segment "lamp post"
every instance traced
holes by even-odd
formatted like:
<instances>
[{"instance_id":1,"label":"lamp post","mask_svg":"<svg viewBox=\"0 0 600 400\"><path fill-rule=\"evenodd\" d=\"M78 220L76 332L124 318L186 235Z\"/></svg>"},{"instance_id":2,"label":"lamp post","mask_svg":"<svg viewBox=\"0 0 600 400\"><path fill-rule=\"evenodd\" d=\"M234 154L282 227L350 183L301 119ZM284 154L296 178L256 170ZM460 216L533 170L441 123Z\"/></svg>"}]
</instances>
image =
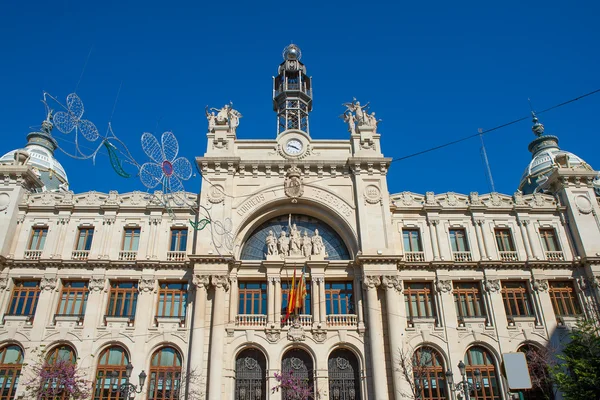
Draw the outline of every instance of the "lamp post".
<instances>
[{"instance_id":1,"label":"lamp post","mask_svg":"<svg viewBox=\"0 0 600 400\"><path fill-rule=\"evenodd\" d=\"M461 360L458 365L462 378L460 382L454 384L453 377L453 373L449 368L445 373L447 381L451 390L459 393L459 397L462 394L464 396L464 400L470 400L471 392L481 389L481 373L479 369L475 369L474 373L475 381L474 383L469 381L466 376L466 370L464 362Z\"/></svg>"},{"instance_id":2,"label":"lamp post","mask_svg":"<svg viewBox=\"0 0 600 400\"><path fill-rule=\"evenodd\" d=\"M143 370L139 375L139 386L134 385L129 382L133 368L133 364L129 363L126 367L125 382L123 383L119 383L117 382L119 375L118 371L113 371L110 378L111 390L112 393L119 393L119 397L124 395L126 399L133 399L136 393L141 393L144 385L147 375Z\"/></svg>"}]
</instances>

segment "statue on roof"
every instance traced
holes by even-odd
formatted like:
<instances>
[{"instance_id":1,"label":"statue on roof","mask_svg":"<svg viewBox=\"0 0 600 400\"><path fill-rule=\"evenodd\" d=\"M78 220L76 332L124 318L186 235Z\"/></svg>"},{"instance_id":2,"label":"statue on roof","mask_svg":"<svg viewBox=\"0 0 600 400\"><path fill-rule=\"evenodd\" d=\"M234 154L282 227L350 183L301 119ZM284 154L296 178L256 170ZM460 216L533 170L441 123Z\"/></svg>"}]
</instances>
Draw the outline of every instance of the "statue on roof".
<instances>
[{"instance_id":1,"label":"statue on roof","mask_svg":"<svg viewBox=\"0 0 600 400\"><path fill-rule=\"evenodd\" d=\"M239 119L243 116L240 112L232 108L233 103L231 102L228 104L226 104L220 109L212 107L211 109L206 108L205 113L209 122L209 129L211 129L211 124L222 126L227 124L231 129L235 129L239 124Z\"/></svg>"},{"instance_id":2,"label":"statue on roof","mask_svg":"<svg viewBox=\"0 0 600 400\"><path fill-rule=\"evenodd\" d=\"M360 102L354 97L352 103L344 103L343 106L347 107L347 112L351 113L355 113L356 117L356 120L360 126L368 123L367 118L368 120L368 115L365 110L368 110L369 102L363 106L361 106Z\"/></svg>"}]
</instances>

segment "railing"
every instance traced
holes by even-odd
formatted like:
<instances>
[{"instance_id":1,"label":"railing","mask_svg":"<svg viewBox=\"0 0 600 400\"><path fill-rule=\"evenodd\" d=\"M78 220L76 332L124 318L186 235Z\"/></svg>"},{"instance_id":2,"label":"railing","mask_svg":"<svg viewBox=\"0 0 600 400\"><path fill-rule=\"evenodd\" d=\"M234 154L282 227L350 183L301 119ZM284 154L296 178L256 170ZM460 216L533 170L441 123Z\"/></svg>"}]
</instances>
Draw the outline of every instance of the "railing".
<instances>
[{"instance_id":1,"label":"railing","mask_svg":"<svg viewBox=\"0 0 600 400\"><path fill-rule=\"evenodd\" d=\"M84 314L55 314L54 317L54 324L55 326L57 322L57 318L60 320L72 319L76 321L77 325L82 325L84 320Z\"/></svg>"},{"instance_id":2,"label":"railing","mask_svg":"<svg viewBox=\"0 0 600 400\"><path fill-rule=\"evenodd\" d=\"M500 251L499 254L501 260L504 261L518 261L518 253L515 251Z\"/></svg>"},{"instance_id":3,"label":"railing","mask_svg":"<svg viewBox=\"0 0 600 400\"><path fill-rule=\"evenodd\" d=\"M25 250L24 258L26 259L33 260L38 260L40 259L42 254L42 250Z\"/></svg>"},{"instance_id":4,"label":"railing","mask_svg":"<svg viewBox=\"0 0 600 400\"><path fill-rule=\"evenodd\" d=\"M551 261L565 261L564 254L562 251L546 251L546 260Z\"/></svg>"},{"instance_id":5,"label":"railing","mask_svg":"<svg viewBox=\"0 0 600 400\"><path fill-rule=\"evenodd\" d=\"M168 251L167 254L167 261L185 261L187 256L187 252L185 251Z\"/></svg>"},{"instance_id":6,"label":"railing","mask_svg":"<svg viewBox=\"0 0 600 400\"><path fill-rule=\"evenodd\" d=\"M461 251L457 252L453 252L453 257L455 262L471 262L472 260L472 255L470 251Z\"/></svg>"},{"instance_id":7,"label":"railing","mask_svg":"<svg viewBox=\"0 0 600 400\"><path fill-rule=\"evenodd\" d=\"M420 251L414 251L410 252L405 252L405 261L408 262L423 262L425 261L424 252Z\"/></svg>"},{"instance_id":8,"label":"railing","mask_svg":"<svg viewBox=\"0 0 600 400\"><path fill-rule=\"evenodd\" d=\"M312 315L307 314L303 314L296 317L292 316L286 320L283 324L283 326L292 326L296 320L295 318L297 318L298 322L303 326L308 327L312 326L312 319L313 321Z\"/></svg>"},{"instance_id":9,"label":"railing","mask_svg":"<svg viewBox=\"0 0 600 400\"><path fill-rule=\"evenodd\" d=\"M236 326L266 326L267 320L267 315L261 314L242 314L236 316L235 323Z\"/></svg>"},{"instance_id":10,"label":"railing","mask_svg":"<svg viewBox=\"0 0 600 400\"><path fill-rule=\"evenodd\" d=\"M357 314L331 314L327 315L327 319L326 321L328 326L357 326Z\"/></svg>"},{"instance_id":11,"label":"railing","mask_svg":"<svg viewBox=\"0 0 600 400\"><path fill-rule=\"evenodd\" d=\"M137 257L137 251L120 251L119 254L119 260L122 261L135 261Z\"/></svg>"},{"instance_id":12,"label":"railing","mask_svg":"<svg viewBox=\"0 0 600 400\"><path fill-rule=\"evenodd\" d=\"M72 259L75 260L87 260L89 256L89 250L73 250L72 253Z\"/></svg>"}]
</instances>

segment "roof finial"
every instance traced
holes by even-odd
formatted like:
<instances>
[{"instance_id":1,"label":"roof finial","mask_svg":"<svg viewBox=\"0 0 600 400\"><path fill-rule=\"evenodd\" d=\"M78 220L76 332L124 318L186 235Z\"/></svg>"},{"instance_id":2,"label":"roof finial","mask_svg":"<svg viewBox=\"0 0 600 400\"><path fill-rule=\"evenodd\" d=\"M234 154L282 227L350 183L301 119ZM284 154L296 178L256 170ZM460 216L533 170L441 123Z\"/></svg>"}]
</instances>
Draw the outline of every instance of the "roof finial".
<instances>
[{"instance_id":1,"label":"roof finial","mask_svg":"<svg viewBox=\"0 0 600 400\"><path fill-rule=\"evenodd\" d=\"M544 125L540 123L534 111L531 111L533 124L532 129L533 133L538 137L542 136L544 133Z\"/></svg>"},{"instance_id":2,"label":"roof finial","mask_svg":"<svg viewBox=\"0 0 600 400\"><path fill-rule=\"evenodd\" d=\"M48 109L47 115L45 120L42 123L42 131L47 134L50 135L53 128L52 120L53 118L53 111L52 109Z\"/></svg>"}]
</instances>

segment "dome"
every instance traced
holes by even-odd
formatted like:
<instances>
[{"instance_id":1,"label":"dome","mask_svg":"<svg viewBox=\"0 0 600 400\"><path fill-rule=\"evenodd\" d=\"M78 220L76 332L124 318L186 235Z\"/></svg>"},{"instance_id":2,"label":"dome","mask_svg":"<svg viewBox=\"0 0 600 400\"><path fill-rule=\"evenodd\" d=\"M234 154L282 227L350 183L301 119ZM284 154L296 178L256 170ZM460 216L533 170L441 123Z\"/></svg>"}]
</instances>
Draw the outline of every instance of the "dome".
<instances>
[{"instance_id":1,"label":"dome","mask_svg":"<svg viewBox=\"0 0 600 400\"><path fill-rule=\"evenodd\" d=\"M28 143L24 148L12 150L0 157L0 164L13 164L16 152L22 152L27 153L29 157L25 164L31 165L44 185L43 191L59 191L68 190L68 181L66 173L62 166L54 156L54 152L58 146L55 140L50 134L52 128L52 124L48 119L43 122L41 132L32 132L27 135Z\"/></svg>"},{"instance_id":2,"label":"dome","mask_svg":"<svg viewBox=\"0 0 600 400\"><path fill-rule=\"evenodd\" d=\"M289 44L283 51L283 56L284 60L300 60L302 55L300 48L294 44Z\"/></svg>"}]
</instances>

